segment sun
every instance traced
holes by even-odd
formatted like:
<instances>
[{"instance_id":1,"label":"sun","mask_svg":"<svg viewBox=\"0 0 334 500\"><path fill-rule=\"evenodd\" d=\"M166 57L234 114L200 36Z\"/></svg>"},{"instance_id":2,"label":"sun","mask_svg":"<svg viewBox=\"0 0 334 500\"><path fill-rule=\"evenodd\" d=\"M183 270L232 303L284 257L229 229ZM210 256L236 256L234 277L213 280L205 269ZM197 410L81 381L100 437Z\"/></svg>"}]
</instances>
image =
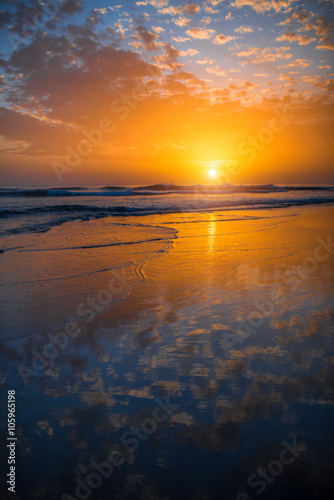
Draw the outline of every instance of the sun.
<instances>
[{"instance_id":1,"label":"sun","mask_svg":"<svg viewBox=\"0 0 334 500\"><path fill-rule=\"evenodd\" d=\"M217 173L215 169L210 169L209 174L213 179L215 177Z\"/></svg>"}]
</instances>

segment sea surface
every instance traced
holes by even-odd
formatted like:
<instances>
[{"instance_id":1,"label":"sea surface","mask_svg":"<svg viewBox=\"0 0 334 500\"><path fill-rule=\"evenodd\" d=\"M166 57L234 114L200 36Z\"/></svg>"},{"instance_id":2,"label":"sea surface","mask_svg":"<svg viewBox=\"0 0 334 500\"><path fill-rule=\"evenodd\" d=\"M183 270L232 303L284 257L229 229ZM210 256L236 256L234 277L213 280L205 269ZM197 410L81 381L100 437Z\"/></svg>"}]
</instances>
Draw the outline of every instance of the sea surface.
<instances>
[{"instance_id":1,"label":"sea surface","mask_svg":"<svg viewBox=\"0 0 334 500\"><path fill-rule=\"evenodd\" d=\"M0 214L2 225L0 236L30 232L44 232L57 225L74 220L87 220L111 216L140 216L169 213L196 212L202 211L206 212L236 209L241 210L252 209L274 208L334 202L334 187L326 186L295 186L256 185L248 186L236 185L189 186L167 185L158 185L130 187L114 186L66 187L42 188L38 187L24 188L0 188Z\"/></svg>"},{"instance_id":2,"label":"sea surface","mask_svg":"<svg viewBox=\"0 0 334 500\"><path fill-rule=\"evenodd\" d=\"M2 226L0 264L0 383L2 397L0 407L0 498L22 500L256 500L327 500L333 497L334 442L334 251L333 246L334 188L323 186L157 186L137 187L6 188L0 191ZM7 390L16 390L16 496L9 494L5 480L7 472Z\"/></svg>"}]
</instances>

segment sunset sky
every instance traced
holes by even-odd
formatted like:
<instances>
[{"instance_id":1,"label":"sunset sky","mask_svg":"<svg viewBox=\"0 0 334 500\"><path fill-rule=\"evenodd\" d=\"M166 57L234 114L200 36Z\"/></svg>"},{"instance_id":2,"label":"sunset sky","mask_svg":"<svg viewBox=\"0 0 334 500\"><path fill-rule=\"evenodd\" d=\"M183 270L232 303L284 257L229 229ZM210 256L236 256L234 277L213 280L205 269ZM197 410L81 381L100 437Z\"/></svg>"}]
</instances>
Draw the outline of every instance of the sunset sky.
<instances>
[{"instance_id":1,"label":"sunset sky","mask_svg":"<svg viewBox=\"0 0 334 500\"><path fill-rule=\"evenodd\" d=\"M333 0L314 0L302 2L293 0L216 0L181 2L170 0L117 1L89 0L85 2L70 0L46 2L13 0L0 3L1 52L0 63L1 121L0 125L2 177L4 185L83 185L169 183L212 183L211 171L216 171L215 182L334 184L333 153L333 49Z\"/></svg>"}]
</instances>

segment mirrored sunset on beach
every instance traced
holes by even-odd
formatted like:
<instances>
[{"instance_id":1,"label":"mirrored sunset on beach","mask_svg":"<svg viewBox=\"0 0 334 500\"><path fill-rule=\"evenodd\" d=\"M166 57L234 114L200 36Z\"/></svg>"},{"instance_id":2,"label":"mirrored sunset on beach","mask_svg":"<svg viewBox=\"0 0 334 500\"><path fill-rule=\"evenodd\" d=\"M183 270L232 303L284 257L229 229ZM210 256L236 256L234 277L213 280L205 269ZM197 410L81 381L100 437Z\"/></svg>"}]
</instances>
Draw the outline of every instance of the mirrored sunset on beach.
<instances>
[{"instance_id":1,"label":"mirrored sunset on beach","mask_svg":"<svg viewBox=\"0 0 334 500\"><path fill-rule=\"evenodd\" d=\"M9 0L0 3L0 149L1 171L0 204L0 431L1 435L0 498L6 500L325 500L333 497L334 340L334 251L333 2L329 0L115 0Z\"/></svg>"}]
</instances>

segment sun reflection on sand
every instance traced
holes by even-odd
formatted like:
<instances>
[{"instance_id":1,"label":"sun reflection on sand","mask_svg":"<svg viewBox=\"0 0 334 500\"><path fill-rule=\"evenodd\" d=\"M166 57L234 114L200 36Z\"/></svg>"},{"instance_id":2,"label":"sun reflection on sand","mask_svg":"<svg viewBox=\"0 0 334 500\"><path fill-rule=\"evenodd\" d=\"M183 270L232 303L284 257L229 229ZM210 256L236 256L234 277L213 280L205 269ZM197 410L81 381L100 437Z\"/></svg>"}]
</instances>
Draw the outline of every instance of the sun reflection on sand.
<instances>
[{"instance_id":1,"label":"sun reflection on sand","mask_svg":"<svg viewBox=\"0 0 334 500\"><path fill-rule=\"evenodd\" d=\"M216 215L214 214L210 214L210 220L208 224L208 233L209 237L208 238L208 242L209 252L215 251L216 241L217 226L216 219Z\"/></svg>"}]
</instances>

